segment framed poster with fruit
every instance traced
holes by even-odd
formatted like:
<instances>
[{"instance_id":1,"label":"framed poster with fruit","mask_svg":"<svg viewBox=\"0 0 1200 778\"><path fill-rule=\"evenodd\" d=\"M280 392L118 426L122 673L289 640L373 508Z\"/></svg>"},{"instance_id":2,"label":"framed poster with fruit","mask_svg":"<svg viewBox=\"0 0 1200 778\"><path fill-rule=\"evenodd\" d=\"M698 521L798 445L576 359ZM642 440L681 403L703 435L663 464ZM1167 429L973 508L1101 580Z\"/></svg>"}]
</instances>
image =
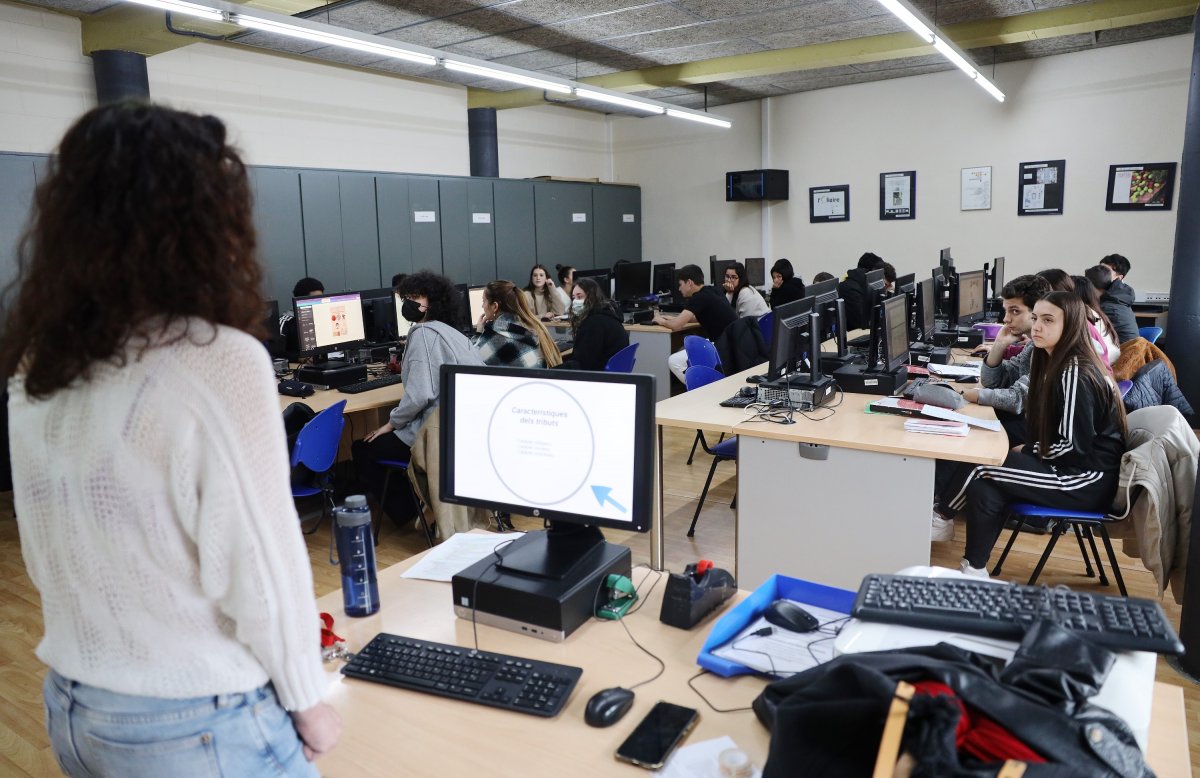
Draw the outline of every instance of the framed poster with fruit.
<instances>
[{"instance_id":1,"label":"framed poster with fruit","mask_svg":"<svg viewBox=\"0 0 1200 778\"><path fill-rule=\"evenodd\" d=\"M1109 169L1106 210L1170 210L1175 186L1176 162L1121 165L1112 165Z\"/></svg>"}]
</instances>

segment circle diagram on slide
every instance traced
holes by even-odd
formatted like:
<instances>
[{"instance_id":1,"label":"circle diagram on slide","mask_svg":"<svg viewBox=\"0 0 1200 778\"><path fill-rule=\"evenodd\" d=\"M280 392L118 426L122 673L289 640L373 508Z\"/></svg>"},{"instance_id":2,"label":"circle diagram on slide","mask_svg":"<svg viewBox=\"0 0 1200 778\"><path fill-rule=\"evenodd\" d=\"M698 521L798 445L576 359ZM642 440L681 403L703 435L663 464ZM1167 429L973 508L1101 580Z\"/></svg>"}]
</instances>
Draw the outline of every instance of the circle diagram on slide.
<instances>
[{"instance_id":1,"label":"circle diagram on slide","mask_svg":"<svg viewBox=\"0 0 1200 778\"><path fill-rule=\"evenodd\" d=\"M525 504L536 506L557 505L575 496L588 482L595 459L595 436L590 418L579 401L563 388L547 382L531 381L512 389L500 398L489 420L487 436L488 460L500 482Z\"/></svg>"}]
</instances>

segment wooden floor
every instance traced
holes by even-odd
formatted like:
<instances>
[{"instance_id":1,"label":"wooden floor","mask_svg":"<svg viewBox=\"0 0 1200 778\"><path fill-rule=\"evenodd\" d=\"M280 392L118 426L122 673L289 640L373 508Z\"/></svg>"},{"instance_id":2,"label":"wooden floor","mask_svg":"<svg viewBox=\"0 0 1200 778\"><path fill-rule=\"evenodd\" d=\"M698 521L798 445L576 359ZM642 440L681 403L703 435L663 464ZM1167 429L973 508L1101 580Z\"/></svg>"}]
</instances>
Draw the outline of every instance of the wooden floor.
<instances>
[{"instance_id":1,"label":"wooden floor","mask_svg":"<svg viewBox=\"0 0 1200 778\"><path fill-rule=\"evenodd\" d=\"M45 670L33 654L42 631L38 596L24 572L10 494L0 495L0 586L4 593L0 610L0 776L50 776L59 774L44 731L40 686ZM720 566L732 566L734 555L734 512L728 507L733 496L735 464L720 464L693 540L685 535L711 460L701 452L691 467L684 465L692 436L676 429L666 431L666 564L677 571L688 562L707 557ZM1192 771L1200 776L1200 687L1183 678L1160 659L1157 680L1183 687L1188 720ZM1039 581L1049 584L1064 584L1084 589L1099 587L1084 576L1076 544L1063 540ZM398 528L390 524L384 527L378 551L379 566L391 565L425 548L423 537L412 527ZM323 530L307 538L317 597L340 587L338 571L328 563L328 533ZM1004 568L1005 579L1026 581L1044 547L1045 536L1026 535L1019 540ZM1153 578L1137 561L1123 557L1122 571L1132 596L1156 597ZM956 566L961 556L963 529L960 525L956 541L933 544L933 564ZM649 537L608 531L608 539L630 545L636 563L649 561ZM1168 594L1162 601L1170 618L1178 625L1180 608ZM536 522L519 521L519 529L536 528Z\"/></svg>"}]
</instances>

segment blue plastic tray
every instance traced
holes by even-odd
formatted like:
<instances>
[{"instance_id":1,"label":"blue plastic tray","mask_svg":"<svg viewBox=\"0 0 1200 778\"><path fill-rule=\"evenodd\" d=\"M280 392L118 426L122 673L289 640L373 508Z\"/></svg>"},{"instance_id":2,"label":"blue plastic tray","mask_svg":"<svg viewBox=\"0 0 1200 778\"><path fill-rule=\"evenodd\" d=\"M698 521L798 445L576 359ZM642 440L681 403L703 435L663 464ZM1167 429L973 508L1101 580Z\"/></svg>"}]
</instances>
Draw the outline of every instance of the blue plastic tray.
<instances>
[{"instance_id":1,"label":"blue plastic tray","mask_svg":"<svg viewBox=\"0 0 1200 778\"><path fill-rule=\"evenodd\" d=\"M784 598L849 615L856 593L803 580L775 574L714 624L696 660L700 666L720 676L727 677L744 674L754 674L758 671L712 654L712 650L729 642L744 628L758 617L767 606L776 599Z\"/></svg>"}]
</instances>

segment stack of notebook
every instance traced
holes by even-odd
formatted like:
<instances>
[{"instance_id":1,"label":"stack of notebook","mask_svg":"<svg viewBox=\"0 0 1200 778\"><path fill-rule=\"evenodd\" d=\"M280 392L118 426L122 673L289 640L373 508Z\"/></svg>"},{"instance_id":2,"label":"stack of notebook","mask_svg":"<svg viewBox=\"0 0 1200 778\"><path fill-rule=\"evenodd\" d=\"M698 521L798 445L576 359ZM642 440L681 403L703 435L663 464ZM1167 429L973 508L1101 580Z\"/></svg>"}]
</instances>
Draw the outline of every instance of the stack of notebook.
<instances>
[{"instance_id":1,"label":"stack of notebook","mask_svg":"<svg viewBox=\"0 0 1200 778\"><path fill-rule=\"evenodd\" d=\"M933 434L956 436L966 436L968 432L968 426L965 422L945 421L916 418L911 418L905 421L904 427L906 431Z\"/></svg>"}]
</instances>

